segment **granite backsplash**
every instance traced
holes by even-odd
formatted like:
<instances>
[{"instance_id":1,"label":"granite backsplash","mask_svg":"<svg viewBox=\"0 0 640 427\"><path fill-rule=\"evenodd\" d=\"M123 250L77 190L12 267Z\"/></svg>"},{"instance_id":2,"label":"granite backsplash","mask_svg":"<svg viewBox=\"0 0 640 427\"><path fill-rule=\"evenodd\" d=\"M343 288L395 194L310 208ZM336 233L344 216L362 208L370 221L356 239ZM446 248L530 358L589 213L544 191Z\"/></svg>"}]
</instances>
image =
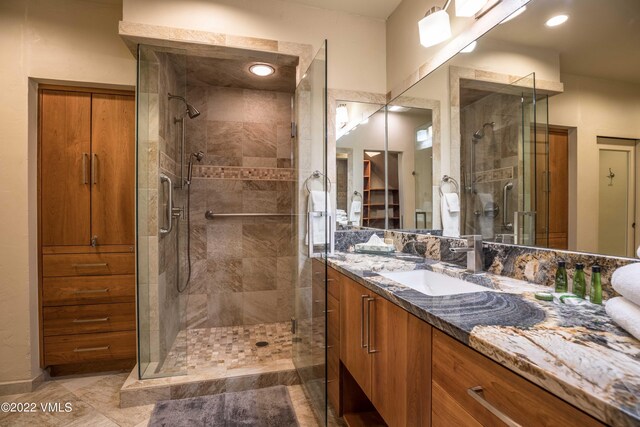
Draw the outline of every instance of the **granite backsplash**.
<instances>
[{"instance_id":1,"label":"granite backsplash","mask_svg":"<svg viewBox=\"0 0 640 427\"><path fill-rule=\"evenodd\" d=\"M484 254L484 270L491 273L522 280L545 286L551 286L554 282L557 260L566 260L568 274L571 281L577 263L584 263L588 284L590 281L591 269L592 265L600 265L602 269L602 278L603 298L607 299L617 296L610 283L612 274L617 268L635 262L631 259L541 248L535 248L488 242L484 242L483 246ZM466 240L432 235L427 235L401 231L388 230L383 233L385 238L392 239L398 251L422 256L426 258L466 267L466 253L452 253L448 248L466 246ZM368 230L369 236L374 232ZM340 239L348 240L347 236Z\"/></svg>"}]
</instances>

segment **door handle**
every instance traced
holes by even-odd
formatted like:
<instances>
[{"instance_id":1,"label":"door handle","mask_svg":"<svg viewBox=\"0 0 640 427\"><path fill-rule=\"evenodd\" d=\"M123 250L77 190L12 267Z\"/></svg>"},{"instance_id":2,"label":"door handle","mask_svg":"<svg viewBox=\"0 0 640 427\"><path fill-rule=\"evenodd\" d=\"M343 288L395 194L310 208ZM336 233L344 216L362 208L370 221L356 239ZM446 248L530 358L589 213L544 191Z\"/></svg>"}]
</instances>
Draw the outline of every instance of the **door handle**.
<instances>
[{"instance_id":1,"label":"door handle","mask_svg":"<svg viewBox=\"0 0 640 427\"><path fill-rule=\"evenodd\" d=\"M160 177L161 187L164 183L168 187L167 206L166 204L165 214L168 222L166 227L160 227L159 231L161 235L166 235L172 231L173 223L173 214L172 210L173 204L173 184L171 178L165 174L161 172Z\"/></svg>"},{"instance_id":2,"label":"door handle","mask_svg":"<svg viewBox=\"0 0 640 427\"><path fill-rule=\"evenodd\" d=\"M371 343L371 303L375 301L375 298L369 297L367 300L367 345L368 343L367 353L370 354L378 352L378 350L373 349L373 347Z\"/></svg>"},{"instance_id":3,"label":"door handle","mask_svg":"<svg viewBox=\"0 0 640 427\"><path fill-rule=\"evenodd\" d=\"M508 222L508 204L509 206L508 199L508 191L513 188L513 182L507 182L503 187L503 227L508 230L510 230L513 228L513 224Z\"/></svg>"},{"instance_id":4,"label":"door handle","mask_svg":"<svg viewBox=\"0 0 640 427\"><path fill-rule=\"evenodd\" d=\"M84 185L88 184L87 171L87 157L90 155L87 153L82 153L82 184Z\"/></svg>"},{"instance_id":5,"label":"door handle","mask_svg":"<svg viewBox=\"0 0 640 427\"><path fill-rule=\"evenodd\" d=\"M97 184L97 154L93 152L92 158L91 171L92 177L91 179L93 184Z\"/></svg>"},{"instance_id":6,"label":"door handle","mask_svg":"<svg viewBox=\"0 0 640 427\"><path fill-rule=\"evenodd\" d=\"M368 344L365 344L364 339L365 332L364 321L364 303L366 298L369 298L369 295L361 295L361 348L366 348Z\"/></svg>"},{"instance_id":7,"label":"door handle","mask_svg":"<svg viewBox=\"0 0 640 427\"><path fill-rule=\"evenodd\" d=\"M491 413L498 418L508 426L511 427L521 427L521 425L513 420L485 399L483 395L483 386L475 386L477 387L472 387L467 390L467 393L475 400Z\"/></svg>"}]
</instances>

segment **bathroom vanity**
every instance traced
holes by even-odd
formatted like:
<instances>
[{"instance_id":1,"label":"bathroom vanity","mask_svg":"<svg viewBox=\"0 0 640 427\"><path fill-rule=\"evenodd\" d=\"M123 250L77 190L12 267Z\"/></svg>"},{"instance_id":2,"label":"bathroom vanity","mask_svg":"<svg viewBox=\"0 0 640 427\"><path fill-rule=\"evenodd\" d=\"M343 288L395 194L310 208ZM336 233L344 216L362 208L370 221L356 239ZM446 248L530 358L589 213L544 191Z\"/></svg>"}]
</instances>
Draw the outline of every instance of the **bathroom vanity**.
<instances>
[{"instance_id":1,"label":"bathroom vanity","mask_svg":"<svg viewBox=\"0 0 640 427\"><path fill-rule=\"evenodd\" d=\"M475 425L637 425L638 415L633 409L638 403L631 390L640 386L639 365L614 367L610 373L618 378L602 378L600 384L581 388L575 381L590 381L587 361L582 361L584 371L566 374L574 366L569 353L578 349L570 334L575 325L553 326L553 307L540 307L532 297L534 285L493 275L483 276L481 286L494 286L485 292L449 295L426 295L376 273L383 271L433 270L439 268L438 264L403 255L392 257L352 254L339 254L327 260L327 323L328 398L333 410L344 418L348 425L432 426ZM557 353L567 352L567 360L544 365L539 360L550 360L542 343L535 352L518 353L518 335L524 338L528 332L532 344L539 337L548 339L547 345L566 346ZM640 346L631 339L611 336L611 340L631 348L618 350L631 355ZM595 310L578 317L584 328L596 327L583 322L593 314L593 325L602 320ZM620 380L632 392L616 394L610 386ZM323 261L314 260L314 271L325 271ZM314 292L321 293L324 285L321 281L314 281ZM586 345L594 358L602 350ZM594 360L591 369L599 372L601 361ZM611 350L611 361L623 355ZM559 334L566 341L552 344ZM590 356L582 353L575 358Z\"/></svg>"}]
</instances>

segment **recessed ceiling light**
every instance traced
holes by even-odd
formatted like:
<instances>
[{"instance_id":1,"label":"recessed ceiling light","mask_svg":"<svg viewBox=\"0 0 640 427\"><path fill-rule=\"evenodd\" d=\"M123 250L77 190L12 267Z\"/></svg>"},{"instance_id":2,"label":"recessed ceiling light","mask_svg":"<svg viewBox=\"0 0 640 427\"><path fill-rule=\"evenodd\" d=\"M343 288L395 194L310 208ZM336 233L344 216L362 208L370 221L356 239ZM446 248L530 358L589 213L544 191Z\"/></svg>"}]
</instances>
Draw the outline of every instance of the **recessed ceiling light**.
<instances>
[{"instance_id":1,"label":"recessed ceiling light","mask_svg":"<svg viewBox=\"0 0 640 427\"><path fill-rule=\"evenodd\" d=\"M470 53L474 51L476 47L477 43L477 41L474 41L468 45L459 52L464 53Z\"/></svg>"},{"instance_id":2,"label":"recessed ceiling light","mask_svg":"<svg viewBox=\"0 0 640 427\"><path fill-rule=\"evenodd\" d=\"M523 6L517 10L502 21L501 20L500 24L503 24L510 21L514 19L526 11L526 6Z\"/></svg>"},{"instance_id":3,"label":"recessed ceiling light","mask_svg":"<svg viewBox=\"0 0 640 427\"><path fill-rule=\"evenodd\" d=\"M546 26L550 27L554 27L560 25L564 23L570 18L566 15L562 14L561 15L557 15L553 17L546 21Z\"/></svg>"},{"instance_id":4,"label":"recessed ceiling light","mask_svg":"<svg viewBox=\"0 0 640 427\"><path fill-rule=\"evenodd\" d=\"M253 64L249 69L249 71L255 75L262 77L268 76L274 73L275 71L274 67L271 66L266 64Z\"/></svg>"}]
</instances>

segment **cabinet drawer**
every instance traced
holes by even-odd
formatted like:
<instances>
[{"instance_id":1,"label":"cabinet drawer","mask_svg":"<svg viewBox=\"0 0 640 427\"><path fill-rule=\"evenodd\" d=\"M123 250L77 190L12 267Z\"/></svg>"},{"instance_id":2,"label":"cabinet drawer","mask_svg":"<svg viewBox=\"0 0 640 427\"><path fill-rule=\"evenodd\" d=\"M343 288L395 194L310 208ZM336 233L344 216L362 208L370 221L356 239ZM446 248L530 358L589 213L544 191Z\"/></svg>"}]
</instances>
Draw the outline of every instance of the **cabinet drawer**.
<instances>
[{"instance_id":1,"label":"cabinet drawer","mask_svg":"<svg viewBox=\"0 0 640 427\"><path fill-rule=\"evenodd\" d=\"M43 292L42 297L44 306L52 306L82 304L92 304L126 302L133 302L135 299L135 275L124 275L122 276L103 276L81 277L51 277L43 279Z\"/></svg>"},{"instance_id":2,"label":"cabinet drawer","mask_svg":"<svg viewBox=\"0 0 640 427\"><path fill-rule=\"evenodd\" d=\"M44 359L45 365L55 365L93 361L127 359L136 357L136 335L135 331L128 331L124 332L117 332L45 337L44 342Z\"/></svg>"},{"instance_id":3,"label":"cabinet drawer","mask_svg":"<svg viewBox=\"0 0 640 427\"><path fill-rule=\"evenodd\" d=\"M100 332L109 332L135 330L135 303L120 303L118 304L74 305L54 307L44 307L43 312L43 331L45 337L58 335L77 334Z\"/></svg>"},{"instance_id":4,"label":"cabinet drawer","mask_svg":"<svg viewBox=\"0 0 640 427\"><path fill-rule=\"evenodd\" d=\"M568 425L597 426L602 424L579 410L477 352L439 331L433 331L433 381L462 408L471 416L482 425L503 425L494 412L499 411L517 423L525 425L564 426ZM475 392L477 398L485 401L495 408L493 412L488 410L473 396L472 388L482 387L482 391Z\"/></svg>"},{"instance_id":5,"label":"cabinet drawer","mask_svg":"<svg viewBox=\"0 0 640 427\"><path fill-rule=\"evenodd\" d=\"M102 253L98 254L67 254L43 255L43 277L78 276L103 275L123 275L135 273L135 255L131 253Z\"/></svg>"}]
</instances>

